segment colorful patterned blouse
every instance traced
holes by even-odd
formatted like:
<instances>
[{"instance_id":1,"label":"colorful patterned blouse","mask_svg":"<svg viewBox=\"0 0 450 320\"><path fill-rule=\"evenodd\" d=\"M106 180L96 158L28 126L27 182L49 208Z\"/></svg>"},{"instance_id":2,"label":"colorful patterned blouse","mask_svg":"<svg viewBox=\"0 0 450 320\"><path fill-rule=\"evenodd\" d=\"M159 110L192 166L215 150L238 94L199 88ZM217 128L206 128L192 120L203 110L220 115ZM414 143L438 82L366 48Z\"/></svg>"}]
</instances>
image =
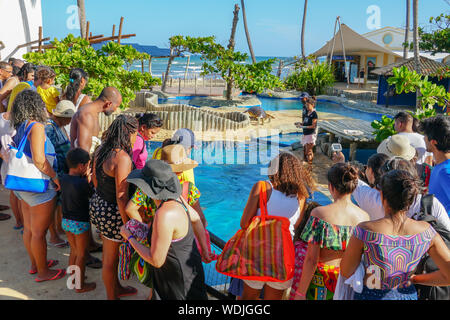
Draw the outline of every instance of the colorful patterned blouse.
<instances>
[{"instance_id":1,"label":"colorful patterned blouse","mask_svg":"<svg viewBox=\"0 0 450 320\"><path fill-rule=\"evenodd\" d=\"M408 282L409 276L413 274L419 262L425 253L428 251L431 241L437 233L431 226L423 232L412 236L392 236L366 230L357 226L354 231L354 236L364 242L364 264L366 268L369 266L377 266L380 270L380 278L381 290L393 289Z\"/></svg>"},{"instance_id":2,"label":"colorful patterned blouse","mask_svg":"<svg viewBox=\"0 0 450 320\"><path fill-rule=\"evenodd\" d=\"M139 188L137 188L136 191L131 199L133 203L144 208L145 217L149 220L155 215L157 207L153 200L149 197ZM193 183L189 182L188 193L188 201L189 205L193 205L197 202L201 195L201 194L197 187ZM182 187L185 181L184 181L182 176L178 176Z\"/></svg>"},{"instance_id":3,"label":"colorful patterned blouse","mask_svg":"<svg viewBox=\"0 0 450 320\"><path fill-rule=\"evenodd\" d=\"M348 242L351 236L351 233L353 226L341 226L332 224L311 215L301 235L301 239L306 242L314 244L319 244L320 248L324 248L338 251L345 250Z\"/></svg>"}]
</instances>

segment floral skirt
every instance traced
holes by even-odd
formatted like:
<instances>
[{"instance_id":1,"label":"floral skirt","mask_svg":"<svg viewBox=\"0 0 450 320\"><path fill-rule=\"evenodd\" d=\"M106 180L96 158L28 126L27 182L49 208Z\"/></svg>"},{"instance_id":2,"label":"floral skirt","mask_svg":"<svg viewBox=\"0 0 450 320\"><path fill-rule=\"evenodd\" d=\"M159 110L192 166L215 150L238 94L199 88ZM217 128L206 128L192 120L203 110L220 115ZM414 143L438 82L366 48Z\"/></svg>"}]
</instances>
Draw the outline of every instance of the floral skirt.
<instances>
[{"instance_id":1,"label":"floral skirt","mask_svg":"<svg viewBox=\"0 0 450 320\"><path fill-rule=\"evenodd\" d=\"M117 203L112 204L107 201L103 199L96 193L90 198L89 209L91 222L98 229L102 236L103 236L109 240L117 242L121 242L124 240L120 234L120 229L123 224L123 222L118 208Z\"/></svg>"}]
</instances>

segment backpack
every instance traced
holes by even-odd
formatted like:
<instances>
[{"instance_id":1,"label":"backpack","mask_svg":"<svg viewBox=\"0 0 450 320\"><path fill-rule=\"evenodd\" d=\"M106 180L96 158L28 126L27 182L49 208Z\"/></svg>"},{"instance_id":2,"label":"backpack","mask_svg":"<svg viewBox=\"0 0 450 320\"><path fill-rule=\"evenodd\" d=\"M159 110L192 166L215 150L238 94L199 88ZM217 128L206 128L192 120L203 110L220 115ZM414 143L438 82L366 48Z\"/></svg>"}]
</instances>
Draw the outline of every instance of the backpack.
<instances>
[{"instance_id":1,"label":"backpack","mask_svg":"<svg viewBox=\"0 0 450 320\"><path fill-rule=\"evenodd\" d=\"M429 223L441 237L450 250L450 230L447 230L435 217L431 215L434 195L424 195L421 200L421 210L414 218L420 221L425 221ZM441 287L416 284L417 295L419 300L450 300L450 286ZM431 273L438 270L438 268L427 252L422 258L417 267L415 274Z\"/></svg>"}]
</instances>

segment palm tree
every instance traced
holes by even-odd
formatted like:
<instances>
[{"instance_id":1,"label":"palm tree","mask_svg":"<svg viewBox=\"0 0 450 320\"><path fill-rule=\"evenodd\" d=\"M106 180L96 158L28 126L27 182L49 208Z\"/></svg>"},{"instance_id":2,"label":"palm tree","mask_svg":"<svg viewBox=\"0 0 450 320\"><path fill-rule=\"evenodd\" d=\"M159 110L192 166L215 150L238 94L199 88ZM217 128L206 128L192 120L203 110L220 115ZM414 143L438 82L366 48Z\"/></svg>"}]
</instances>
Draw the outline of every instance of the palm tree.
<instances>
[{"instance_id":1,"label":"palm tree","mask_svg":"<svg viewBox=\"0 0 450 320\"><path fill-rule=\"evenodd\" d=\"M304 0L304 6L303 19L302 24L301 39L301 43L302 57L305 58L304 40L305 26L306 22L306 18L307 10L308 0Z\"/></svg>"},{"instance_id":2,"label":"palm tree","mask_svg":"<svg viewBox=\"0 0 450 320\"><path fill-rule=\"evenodd\" d=\"M406 0L406 18L405 37L405 41L403 52L403 58L406 59L408 58L409 39L410 21L410 0Z\"/></svg>"},{"instance_id":3,"label":"palm tree","mask_svg":"<svg viewBox=\"0 0 450 320\"><path fill-rule=\"evenodd\" d=\"M416 72L420 74L421 72L420 58L419 49L419 41L418 20L418 0L413 0L413 33L414 55L414 63ZM416 89L416 108L420 108L420 99L419 101L420 93L420 89Z\"/></svg>"},{"instance_id":4,"label":"palm tree","mask_svg":"<svg viewBox=\"0 0 450 320\"><path fill-rule=\"evenodd\" d=\"M243 15L244 27L248 44L249 49L253 64L254 63L256 63L256 61L252 45L248 29L247 24L246 14L244 0L241 0L242 13Z\"/></svg>"},{"instance_id":5,"label":"palm tree","mask_svg":"<svg viewBox=\"0 0 450 320\"><path fill-rule=\"evenodd\" d=\"M79 11L80 29L81 35L82 38L86 38L86 20L85 1L83 0L77 0L78 7Z\"/></svg>"}]
</instances>

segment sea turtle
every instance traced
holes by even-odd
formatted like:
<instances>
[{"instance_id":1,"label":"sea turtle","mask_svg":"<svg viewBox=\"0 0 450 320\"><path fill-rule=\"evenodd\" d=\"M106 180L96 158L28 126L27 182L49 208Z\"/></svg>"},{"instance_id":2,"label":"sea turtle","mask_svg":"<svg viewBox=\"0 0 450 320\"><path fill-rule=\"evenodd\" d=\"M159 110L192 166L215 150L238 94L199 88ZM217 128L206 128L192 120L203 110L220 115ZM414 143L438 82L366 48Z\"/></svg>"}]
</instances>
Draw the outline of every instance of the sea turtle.
<instances>
[{"instance_id":1,"label":"sea turtle","mask_svg":"<svg viewBox=\"0 0 450 320\"><path fill-rule=\"evenodd\" d=\"M265 112L265 110L260 106L255 106L251 107L243 112L249 114L250 120L257 120L259 125L259 121L261 118L262 123L260 124L264 124L264 122L267 118L270 122L271 119L275 119L275 117Z\"/></svg>"}]
</instances>

